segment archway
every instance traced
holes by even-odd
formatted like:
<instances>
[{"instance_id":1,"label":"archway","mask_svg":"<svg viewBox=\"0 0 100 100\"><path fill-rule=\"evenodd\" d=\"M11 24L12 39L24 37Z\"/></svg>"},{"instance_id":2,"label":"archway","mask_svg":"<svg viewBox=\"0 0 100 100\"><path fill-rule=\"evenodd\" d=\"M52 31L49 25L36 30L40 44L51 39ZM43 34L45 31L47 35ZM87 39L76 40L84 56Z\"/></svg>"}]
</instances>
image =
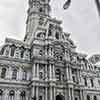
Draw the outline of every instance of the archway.
<instances>
[{"instance_id":1,"label":"archway","mask_svg":"<svg viewBox=\"0 0 100 100\"><path fill-rule=\"evenodd\" d=\"M56 98L56 100L65 100L63 96L61 95L57 95Z\"/></svg>"}]
</instances>

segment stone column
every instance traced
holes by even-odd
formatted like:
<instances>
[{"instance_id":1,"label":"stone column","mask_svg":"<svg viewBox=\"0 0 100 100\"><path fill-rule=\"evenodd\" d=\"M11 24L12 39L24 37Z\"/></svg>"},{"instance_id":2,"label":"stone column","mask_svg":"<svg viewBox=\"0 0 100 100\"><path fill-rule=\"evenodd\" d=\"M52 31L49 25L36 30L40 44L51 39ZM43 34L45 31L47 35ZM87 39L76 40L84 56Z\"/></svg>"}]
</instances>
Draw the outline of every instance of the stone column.
<instances>
[{"instance_id":1,"label":"stone column","mask_svg":"<svg viewBox=\"0 0 100 100\"><path fill-rule=\"evenodd\" d=\"M69 76L71 82L72 80L72 72L70 66L69 68Z\"/></svg>"},{"instance_id":2,"label":"stone column","mask_svg":"<svg viewBox=\"0 0 100 100\"><path fill-rule=\"evenodd\" d=\"M45 100L48 100L48 90L46 86L45 89Z\"/></svg>"},{"instance_id":3,"label":"stone column","mask_svg":"<svg viewBox=\"0 0 100 100\"><path fill-rule=\"evenodd\" d=\"M71 92L69 86L68 89L68 97L69 99L67 100L71 100Z\"/></svg>"},{"instance_id":4,"label":"stone column","mask_svg":"<svg viewBox=\"0 0 100 100\"><path fill-rule=\"evenodd\" d=\"M26 93L26 100L29 100L29 94L30 94L28 90Z\"/></svg>"},{"instance_id":5,"label":"stone column","mask_svg":"<svg viewBox=\"0 0 100 100\"><path fill-rule=\"evenodd\" d=\"M22 68L20 67L19 66L19 70L17 74L18 77L17 78L18 80L22 80L23 74Z\"/></svg>"},{"instance_id":6,"label":"stone column","mask_svg":"<svg viewBox=\"0 0 100 100\"><path fill-rule=\"evenodd\" d=\"M68 67L67 65L66 70L67 80L69 80L69 74Z\"/></svg>"},{"instance_id":7,"label":"stone column","mask_svg":"<svg viewBox=\"0 0 100 100\"><path fill-rule=\"evenodd\" d=\"M8 75L8 79L12 79L12 69L10 65L8 71L9 72Z\"/></svg>"},{"instance_id":8,"label":"stone column","mask_svg":"<svg viewBox=\"0 0 100 100\"><path fill-rule=\"evenodd\" d=\"M49 46L49 56L51 56L51 48Z\"/></svg>"},{"instance_id":9,"label":"stone column","mask_svg":"<svg viewBox=\"0 0 100 100\"><path fill-rule=\"evenodd\" d=\"M45 73L46 82L48 79L48 65L46 63L45 68L46 75Z\"/></svg>"},{"instance_id":10,"label":"stone column","mask_svg":"<svg viewBox=\"0 0 100 100\"><path fill-rule=\"evenodd\" d=\"M52 93L52 88L51 86L49 91L50 93L50 100L52 100L53 96L52 98L53 94Z\"/></svg>"},{"instance_id":11,"label":"stone column","mask_svg":"<svg viewBox=\"0 0 100 100\"><path fill-rule=\"evenodd\" d=\"M72 87L71 91L72 95L72 100L74 100L74 89Z\"/></svg>"},{"instance_id":12,"label":"stone column","mask_svg":"<svg viewBox=\"0 0 100 100\"><path fill-rule=\"evenodd\" d=\"M47 58L48 55L47 48L45 48L45 54Z\"/></svg>"},{"instance_id":13,"label":"stone column","mask_svg":"<svg viewBox=\"0 0 100 100\"><path fill-rule=\"evenodd\" d=\"M54 100L56 100L56 88L54 86Z\"/></svg>"},{"instance_id":14,"label":"stone column","mask_svg":"<svg viewBox=\"0 0 100 100\"><path fill-rule=\"evenodd\" d=\"M82 91L84 90L80 90L80 99L83 100L83 94Z\"/></svg>"},{"instance_id":15,"label":"stone column","mask_svg":"<svg viewBox=\"0 0 100 100\"><path fill-rule=\"evenodd\" d=\"M37 76L36 74L38 80L39 78L39 64L37 64Z\"/></svg>"},{"instance_id":16,"label":"stone column","mask_svg":"<svg viewBox=\"0 0 100 100\"><path fill-rule=\"evenodd\" d=\"M9 91L6 89L3 94L3 99L1 100L8 100L9 96Z\"/></svg>"},{"instance_id":17,"label":"stone column","mask_svg":"<svg viewBox=\"0 0 100 100\"><path fill-rule=\"evenodd\" d=\"M32 80L34 80L35 76L35 72L36 64L34 63L32 67L32 72L33 76L32 74Z\"/></svg>"},{"instance_id":18,"label":"stone column","mask_svg":"<svg viewBox=\"0 0 100 100\"><path fill-rule=\"evenodd\" d=\"M9 57L11 57L11 47L9 45Z\"/></svg>"},{"instance_id":19,"label":"stone column","mask_svg":"<svg viewBox=\"0 0 100 100\"><path fill-rule=\"evenodd\" d=\"M19 90L17 90L15 94L15 98L16 100L20 100L20 94L21 94Z\"/></svg>"},{"instance_id":20,"label":"stone column","mask_svg":"<svg viewBox=\"0 0 100 100\"><path fill-rule=\"evenodd\" d=\"M36 100L37 100L39 99L38 95L39 97L39 87L37 85L36 90Z\"/></svg>"},{"instance_id":21,"label":"stone column","mask_svg":"<svg viewBox=\"0 0 100 100\"><path fill-rule=\"evenodd\" d=\"M53 64L53 80L55 80L55 66Z\"/></svg>"},{"instance_id":22,"label":"stone column","mask_svg":"<svg viewBox=\"0 0 100 100\"><path fill-rule=\"evenodd\" d=\"M52 50L51 55L53 58L54 51L53 47Z\"/></svg>"},{"instance_id":23,"label":"stone column","mask_svg":"<svg viewBox=\"0 0 100 100\"><path fill-rule=\"evenodd\" d=\"M50 75L49 76L51 77L49 77L51 81L52 77L52 69L51 64L49 65L50 71Z\"/></svg>"}]
</instances>

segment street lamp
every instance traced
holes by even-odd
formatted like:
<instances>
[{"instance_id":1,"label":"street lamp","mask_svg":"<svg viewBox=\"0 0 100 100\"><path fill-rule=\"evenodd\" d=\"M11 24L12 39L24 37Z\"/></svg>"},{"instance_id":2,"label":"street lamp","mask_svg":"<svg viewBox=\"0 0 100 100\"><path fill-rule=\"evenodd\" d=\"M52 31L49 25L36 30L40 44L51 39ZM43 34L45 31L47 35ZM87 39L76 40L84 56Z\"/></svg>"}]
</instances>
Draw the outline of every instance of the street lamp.
<instances>
[{"instance_id":1,"label":"street lamp","mask_svg":"<svg viewBox=\"0 0 100 100\"><path fill-rule=\"evenodd\" d=\"M98 12L100 18L100 1L99 0L95 0L95 2ZM67 0L63 6L64 9L68 9L71 3L71 0Z\"/></svg>"},{"instance_id":2,"label":"street lamp","mask_svg":"<svg viewBox=\"0 0 100 100\"><path fill-rule=\"evenodd\" d=\"M64 9L68 9L71 3L71 0L67 0L63 6Z\"/></svg>"},{"instance_id":3,"label":"street lamp","mask_svg":"<svg viewBox=\"0 0 100 100\"><path fill-rule=\"evenodd\" d=\"M95 2L98 12L100 18L100 1L99 0L95 0Z\"/></svg>"}]
</instances>

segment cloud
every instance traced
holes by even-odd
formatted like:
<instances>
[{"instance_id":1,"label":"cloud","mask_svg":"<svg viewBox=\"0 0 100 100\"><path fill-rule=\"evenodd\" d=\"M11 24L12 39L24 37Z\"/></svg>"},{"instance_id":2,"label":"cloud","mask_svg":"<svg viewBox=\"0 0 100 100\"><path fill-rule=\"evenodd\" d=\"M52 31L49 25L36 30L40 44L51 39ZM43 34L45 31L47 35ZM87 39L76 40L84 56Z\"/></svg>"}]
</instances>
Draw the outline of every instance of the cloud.
<instances>
[{"instance_id":1,"label":"cloud","mask_svg":"<svg viewBox=\"0 0 100 100\"><path fill-rule=\"evenodd\" d=\"M51 14L52 16L57 18L59 21L59 19L64 21L63 22L62 26L66 32L71 32L71 35L72 41L73 39L76 44L78 48L76 49L81 52L85 52L89 54L100 53L100 45L99 47L100 39L100 27L99 29L100 23L100 19L98 16L97 10L95 4L93 0L72 0L72 1L71 5L68 10L63 10L63 4L64 4L66 0L59 0L59 3L58 0L51 0L52 11ZM10 36L14 37L18 39L23 39L23 38L25 34L25 26L27 6L28 0L3 0L1 1L0 2L0 37L1 39L3 35L3 40L1 41L4 41L4 38L9 35Z\"/></svg>"}]
</instances>

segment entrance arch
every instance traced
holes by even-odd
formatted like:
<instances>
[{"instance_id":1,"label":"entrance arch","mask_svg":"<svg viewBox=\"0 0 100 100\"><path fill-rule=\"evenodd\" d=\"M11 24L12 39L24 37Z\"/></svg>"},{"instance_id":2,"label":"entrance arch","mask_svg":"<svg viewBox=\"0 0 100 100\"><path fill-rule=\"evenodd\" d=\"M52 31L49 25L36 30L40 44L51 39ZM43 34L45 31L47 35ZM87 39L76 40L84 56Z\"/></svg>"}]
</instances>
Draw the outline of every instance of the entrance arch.
<instances>
[{"instance_id":1,"label":"entrance arch","mask_svg":"<svg viewBox=\"0 0 100 100\"><path fill-rule=\"evenodd\" d=\"M63 98L65 97L61 95L57 95L56 98L56 100L66 100Z\"/></svg>"}]
</instances>

